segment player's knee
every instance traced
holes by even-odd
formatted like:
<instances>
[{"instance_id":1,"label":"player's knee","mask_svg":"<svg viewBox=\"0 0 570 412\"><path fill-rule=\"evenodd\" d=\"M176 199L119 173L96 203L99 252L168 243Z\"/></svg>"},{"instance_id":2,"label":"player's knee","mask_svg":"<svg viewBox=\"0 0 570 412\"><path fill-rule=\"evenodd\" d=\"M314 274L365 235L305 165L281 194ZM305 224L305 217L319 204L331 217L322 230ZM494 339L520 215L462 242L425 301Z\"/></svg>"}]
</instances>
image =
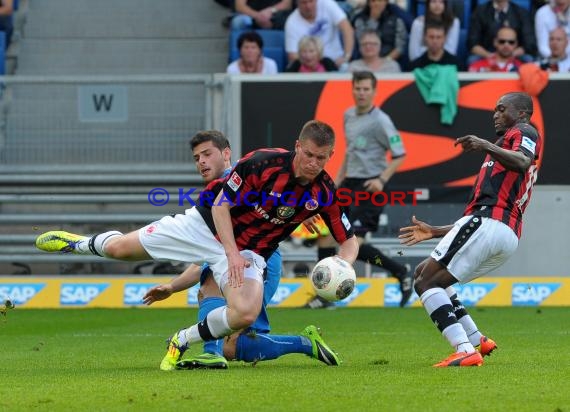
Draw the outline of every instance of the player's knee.
<instances>
[{"instance_id":1,"label":"player's knee","mask_svg":"<svg viewBox=\"0 0 570 412\"><path fill-rule=\"evenodd\" d=\"M105 244L104 251L106 256L111 258L118 259L126 259L130 258L133 254L123 236L119 236L109 240Z\"/></svg>"},{"instance_id":2,"label":"player's knee","mask_svg":"<svg viewBox=\"0 0 570 412\"><path fill-rule=\"evenodd\" d=\"M248 302L238 302L233 308L238 316L240 320L240 327L245 328L251 325L256 319L259 314L261 308L260 305L253 305Z\"/></svg>"}]
</instances>

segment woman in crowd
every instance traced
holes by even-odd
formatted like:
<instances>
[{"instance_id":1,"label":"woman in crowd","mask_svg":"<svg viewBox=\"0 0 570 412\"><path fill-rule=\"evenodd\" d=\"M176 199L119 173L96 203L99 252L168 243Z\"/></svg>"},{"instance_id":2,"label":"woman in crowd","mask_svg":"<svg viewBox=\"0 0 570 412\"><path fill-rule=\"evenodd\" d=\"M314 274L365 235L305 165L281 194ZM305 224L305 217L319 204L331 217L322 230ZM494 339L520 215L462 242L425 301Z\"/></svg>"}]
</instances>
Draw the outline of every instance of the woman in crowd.
<instances>
[{"instance_id":1,"label":"woman in crowd","mask_svg":"<svg viewBox=\"0 0 570 412\"><path fill-rule=\"evenodd\" d=\"M385 72L383 73L393 72L401 72L400 65L396 61L389 58L380 57L381 41L376 31L369 29L365 29L362 33L358 40L360 52L362 58L354 61L350 62L348 69L351 72L360 71Z\"/></svg>"},{"instance_id":2,"label":"woman in crowd","mask_svg":"<svg viewBox=\"0 0 570 412\"><path fill-rule=\"evenodd\" d=\"M443 25L446 35L444 49L453 55L457 55L460 30L460 22L458 18L454 16L447 0L427 0L426 5L426 11L425 16L418 16L413 22L410 34L408 49L409 53L409 60L412 61L421 56L426 50L426 46L424 42L424 28L426 22L435 22Z\"/></svg>"},{"instance_id":3,"label":"woman in crowd","mask_svg":"<svg viewBox=\"0 0 570 412\"><path fill-rule=\"evenodd\" d=\"M253 73L270 74L274 74L278 73L277 65L275 61L269 58L263 56L262 52L263 44L263 40L259 34L253 31L251 32L245 32L239 36L237 41L240 54L240 58L229 64L227 70L227 74Z\"/></svg>"}]
</instances>

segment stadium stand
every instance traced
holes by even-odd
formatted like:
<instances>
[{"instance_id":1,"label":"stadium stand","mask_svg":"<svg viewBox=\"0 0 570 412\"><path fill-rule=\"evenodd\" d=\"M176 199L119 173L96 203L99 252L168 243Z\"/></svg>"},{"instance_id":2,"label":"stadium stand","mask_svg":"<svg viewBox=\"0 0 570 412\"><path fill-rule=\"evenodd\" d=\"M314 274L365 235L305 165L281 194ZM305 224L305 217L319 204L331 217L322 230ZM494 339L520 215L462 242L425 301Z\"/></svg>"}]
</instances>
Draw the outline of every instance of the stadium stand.
<instances>
[{"instance_id":1,"label":"stadium stand","mask_svg":"<svg viewBox=\"0 0 570 412\"><path fill-rule=\"evenodd\" d=\"M285 51L285 46L284 31L278 30L254 30L263 38L263 55L274 60L277 64L279 72L283 72L287 64L287 55ZM239 58L239 50L237 46L237 41L239 37L245 30L231 30L229 38L229 55L228 64Z\"/></svg>"},{"instance_id":2,"label":"stadium stand","mask_svg":"<svg viewBox=\"0 0 570 412\"><path fill-rule=\"evenodd\" d=\"M188 140L194 131L205 128L208 122L206 75L194 75L194 81L154 83L145 81L127 82L128 98L128 117L120 123L85 123L78 115L78 90L83 84L77 81L78 76L92 75L102 77L116 76L177 75L224 72L227 56L227 33L219 24L226 12L221 6L200 0L161 0L91 1L83 0L21 0L20 12L25 11L24 28L19 36L16 75L35 76L36 81L8 83L5 89L0 119L0 224L3 228L0 238L0 273L19 273L23 270L10 264L16 261L32 267L31 273L91 273L95 267L69 269L69 265L77 261L77 256L43 255L33 247L34 232L64 227L91 234L112 225L127 232L155 218L185 209L174 202L160 209L150 205L147 196L149 189L160 186L175 194L178 187L195 187L202 183L192 164ZM95 265L99 273L130 273L134 265L120 264ZM44 75L62 76L60 82L41 81Z\"/></svg>"}]
</instances>

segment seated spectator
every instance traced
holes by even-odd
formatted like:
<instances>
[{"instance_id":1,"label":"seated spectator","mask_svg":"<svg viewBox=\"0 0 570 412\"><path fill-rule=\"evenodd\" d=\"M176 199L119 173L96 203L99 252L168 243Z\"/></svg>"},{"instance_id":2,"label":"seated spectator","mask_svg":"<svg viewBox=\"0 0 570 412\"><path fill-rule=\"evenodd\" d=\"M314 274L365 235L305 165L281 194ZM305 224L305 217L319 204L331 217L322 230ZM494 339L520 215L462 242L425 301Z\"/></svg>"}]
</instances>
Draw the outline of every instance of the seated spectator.
<instances>
[{"instance_id":1,"label":"seated spectator","mask_svg":"<svg viewBox=\"0 0 570 412\"><path fill-rule=\"evenodd\" d=\"M410 63L410 70L421 68L434 64L443 65L455 65L459 70L459 61L457 57L449 52L444 48L446 36L445 35L445 29L442 23L434 22L426 22L424 30L424 39L427 49L422 55Z\"/></svg>"},{"instance_id":2,"label":"seated spectator","mask_svg":"<svg viewBox=\"0 0 570 412\"><path fill-rule=\"evenodd\" d=\"M481 58L493 57L492 56L496 50L494 40L498 31L502 27L509 27L516 31L517 37L520 41L517 47L514 51L514 56L519 57L525 61L532 61L536 51L536 40L534 34L532 23L529 13L523 8L507 0L495 0L482 4L476 8L471 17L468 39L468 48L473 56L469 57L469 63Z\"/></svg>"},{"instance_id":3,"label":"seated spectator","mask_svg":"<svg viewBox=\"0 0 570 412\"><path fill-rule=\"evenodd\" d=\"M494 40L494 47L496 52L483 59L476 61L469 66L469 72L516 72L522 63L515 55L515 51L518 46L517 35L516 31L509 27L503 27L498 32Z\"/></svg>"},{"instance_id":4,"label":"seated spectator","mask_svg":"<svg viewBox=\"0 0 570 412\"><path fill-rule=\"evenodd\" d=\"M305 36L300 40L298 48L299 52L299 58L288 65L284 72L298 72L302 73L338 71L338 68L334 62L329 57L323 57L323 45L319 38L314 36Z\"/></svg>"},{"instance_id":5,"label":"seated spectator","mask_svg":"<svg viewBox=\"0 0 570 412\"><path fill-rule=\"evenodd\" d=\"M540 67L544 70L552 72L566 72L570 71L570 55L567 50L569 42L568 37L565 31L561 26L551 31L549 35L549 56L541 61L540 62Z\"/></svg>"},{"instance_id":6,"label":"seated spectator","mask_svg":"<svg viewBox=\"0 0 570 412\"><path fill-rule=\"evenodd\" d=\"M393 8L388 7L388 0L368 0L364 9L353 18L352 23L355 29L356 37L359 38L365 29L372 29L377 31L382 43L380 54L383 57L387 56L397 61L405 52L408 36L405 22L395 13Z\"/></svg>"},{"instance_id":7,"label":"seated spectator","mask_svg":"<svg viewBox=\"0 0 570 412\"><path fill-rule=\"evenodd\" d=\"M236 15L232 18L231 25L231 30L240 30L256 28L263 29L270 29L283 30L285 22L293 7L292 0L235 0L235 7Z\"/></svg>"},{"instance_id":8,"label":"seated spectator","mask_svg":"<svg viewBox=\"0 0 570 412\"><path fill-rule=\"evenodd\" d=\"M410 34L408 48L409 58L411 62L421 56L427 49L424 39L425 35L424 30L425 23L430 22L438 22L442 24L445 30L446 35L444 49L453 55L457 55L460 30L460 22L458 18L454 16L449 4L446 0L427 0L426 5L426 12L425 16L418 16L413 22Z\"/></svg>"},{"instance_id":9,"label":"seated spectator","mask_svg":"<svg viewBox=\"0 0 570 412\"><path fill-rule=\"evenodd\" d=\"M402 72L399 63L388 57L380 57L381 41L376 30L366 29L362 33L359 39L359 49L362 58L349 63L348 70L351 72L361 71L382 72Z\"/></svg>"},{"instance_id":10,"label":"seated spectator","mask_svg":"<svg viewBox=\"0 0 570 412\"><path fill-rule=\"evenodd\" d=\"M285 25L285 47L290 63L298 59L298 46L301 38L308 35L312 35L320 38L323 44L323 55L333 60L338 67L349 62L353 52L354 44L354 33L345 13L334 0L297 0L297 8L288 18Z\"/></svg>"},{"instance_id":11,"label":"seated spectator","mask_svg":"<svg viewBox=\"0 0 570 412\"><path fill-rule=\"evenodd\" d=\"M0 31L4 31L6 34L6 49L10 43L13 31L13 18L12 16L14 11L13 4L13 0L0 0Z\"/></svg>"},{"instance_id":12,"label":"seated spectator","mask_svg":"<svg viewBox=\"0 0 570 412\"><path fill-rule=\"evenodd\" d=\"M263 45L263 40L258 33L253 31L251 32L245 32L240 35L237 41L238 48L240 53L240 58L231 63L227 68L227 74L253 73L270 74L275 74L278 72L276 62L270 58L264 57L262 53Z\"/></svg>"},{"instance_id":13,"label":"seated spectator","mask_svg":"<svg viewBox=\"0 0 570 412\"><path fill-rule=\"evenodd\" d=\"M535 16L535 30L538 49L540 56L546 58L550 56L550 49L549 45L550 41L550 34L556 27L562 27L565 31L567 37L570 37L570 0L551 0L550 4L546 4L538 9ZM567 48L566 53L570 55L570 48Z\"/></svg>"}]
</instances>

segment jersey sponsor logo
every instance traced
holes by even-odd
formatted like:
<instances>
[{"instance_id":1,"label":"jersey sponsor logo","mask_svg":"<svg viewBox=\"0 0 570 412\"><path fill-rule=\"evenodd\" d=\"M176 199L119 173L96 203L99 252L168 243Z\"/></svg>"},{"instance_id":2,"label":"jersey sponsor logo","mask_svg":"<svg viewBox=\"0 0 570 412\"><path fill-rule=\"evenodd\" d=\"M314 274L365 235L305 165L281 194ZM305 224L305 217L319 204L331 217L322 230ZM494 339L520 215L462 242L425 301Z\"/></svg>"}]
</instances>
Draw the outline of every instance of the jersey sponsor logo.
<instances>
[{"instance_id":1,"label":"jersey sponsor logo","mask_svg":"<svg viewBox=\"0 0 570 412\"><path fill-rule=\"evenodd\" d=\"M305 204L305 208L310 211L317 209L318 205L319 207L319 203L318 201L314 199L309 199Z\"/></svg>"},{"instance_id":2,"label":"jersey sponsor logo","mask_svg":"<svg viewBox=\"0 0 570 412\"><path fill-rule=\"evenodd\" d=\"M199 304L198 299L198 294L200 285L198 284L191 287L193 288L188 289L187 298L187 304L192 305L197 305Z\"/></svg>"},{"instance_id":3,"label":"jersey sponsor logo","mask_svg":"<svg viewBox=\"0 0 570 412\"><path fill-rule=\"evenodd\" d=\"M523 136L522 139L521 146L529 151L534 155L536 150L536 142L533 141L533 140L526 136Z\"/></svg>"},{"instance_id":4,"label":"jersey sponsor logo","mask_svg":"<svg viewBox=\"0 0 570 412\"><path fill-rule=\"evenodd\" d=\"M280 284L277 288L269 303L271 305L279 305L291 296L301 287L301 283L288 283L286 284Z\"/></svg>"},{"instance_id":5,"label":"jersey sponsor logo","mask_svg":"<svg viewBox=\"0 0 570 412\"><path fill-rule=\"evenodd\" d=\"M346 230L350 230L351 226L351 225L345 213L342 213L341 218L341 220L344 225Z\"/></svg>"},{"instance_id":6,"label":"jersey sponsor logo","mask_svg":"<svg viewBox=\"0 0 570 412\"><path fill-rule=\"evenodd\" d=\"M0 300L10 300L16 305L21 305L25 304L36 295L45 287L45 283L37 284L39 283L9 283L0 285Z\"/></svg>"},{"instance_id":7,"label":"jersey sponsor logo","mask_svg":"<svg viewBox=\"0 0 570 412\"><path fill-rule=\"evenodd\" d=\"M474 283L476 284L459 285L455 285L454 287L457 293L459 300L466 306L475 306L478 302L492 291L498 285L494 283Z\"/></svg>"},{"instance_id":8,"label":"jersey sponsor logo","mask_svg":"<svg viewBox=\"0 0 570 412\"><path fill-rule=\"evenodd\" d=\"M481 168L492 167L493 167L495 162L491 160L489 161L487 161L482 164Z\"/></svg>"},{"instance_id":9,"label":"jersey sponsor logo","mask_svg":"<svg viewBox=\"0 0 570 412\"><path fill-rule=\"evenodd\" d=\"M398 307L400 303L402 296L399 285L395 284L387 284L384 288L384 306L389 307ZM406 306L412 305L415 301L419 299L418 295L414 291L411 297Z\"/></svg>"},{"instance_id":10,"label":"jersey sponsor logo","mask_svg":"<svg viewBox=\"0 0 570 412\"><path fill-rule=\"evenodd\" d=\"M60 305L85 305L91 302L96 297L100 295L104 290L108 288L109 284L107 283L77 284L61 284L60 293Z\"/></svg>"},{"instance_id":11,"label":"jersey sponsor logo","mask_svg":"<svg viewBox=\"0 0 570 412\"><path fill-rule=\"evenodd\" d=\"M514 283L512 287L512 306L535 306L540 305L543 301L560 288L561 284L559 283Z\"/></svg>"},{"instance_id":12,"label":"jersey sponsor logo","mask_svg":"<svg viewBox=\"0 0 570 412\"><path fill-rule=\"evenodd\" d=\"M281 219L285 219L289 218L294 215L295 211L296 210L292 207L286 206L279 206L277 209L277 214Z\"/></svg>"},{"instance_id":13,"label":"jersey sponsor logo","mask_svg":"<svg viewBox=\"0 0 570 412\"><path fill-rule=\"evenodd\" d=\"M228 185L234 192L238 190L242 183L242 178L234 171L228 181Z\"/></svg>"},{"instance_id":14,"label":"jersey sponsor logo","mask_svg":"<svg viewBox=\"0 0 570 412\"><path fill-rule=\"evenodd\" d=\"M126 305L143 305L142 299L143 297L149 289L157 285L157 283L130 283L124 285L123 302Z\"/></svg>"},{"instance_id":15,"label":"jersey sponsor logo","mask_svg":"<svg viewBox=\"0 0 570 412\"><path fill-rule=\"evenodd\" d=\"M350 303L360 295L366 291L371 286L368 284L356 284L354 289L353 291L349 296L342 300L335 303L337 305L335 306L340 306L340 307L349 305Z\"/></svg>"}]
</instances>

